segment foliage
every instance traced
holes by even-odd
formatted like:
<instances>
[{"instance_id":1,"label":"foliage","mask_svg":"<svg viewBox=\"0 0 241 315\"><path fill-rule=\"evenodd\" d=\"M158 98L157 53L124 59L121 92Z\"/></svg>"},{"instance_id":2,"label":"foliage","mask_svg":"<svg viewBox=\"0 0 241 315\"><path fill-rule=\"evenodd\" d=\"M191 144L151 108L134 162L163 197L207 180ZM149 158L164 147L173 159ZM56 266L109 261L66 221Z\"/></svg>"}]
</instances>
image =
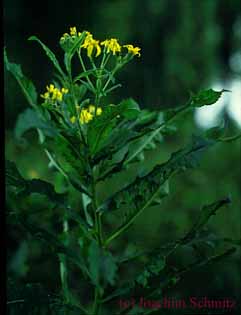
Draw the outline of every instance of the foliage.
<instances>
[{"instance_id":1,"label":"foliage","mask_svg":"<svg viewBox=\"0 0 241 315\"><path fill-rule=\"evenodd\" d=\"M164 112L150 112L140 109L139 105L131 98L126 99L117 104L109 104L105 100L110 93L121 85L116 83L116 74L135 57L140 57L140 48L129 44L123 45L113 38L102 41L96 40L90 32L79 32L72 26L70 34L66 33L60 38L60 45L64 51L64 71L53 52L34 35L29 40L38 41L57 71L56 77L38 97L33 83L23 75L20 66L10 62L5 51L4 58L6 68L14 75L33 109L28 109L19 116L15 132L20 139L26 131L33 128L37 130L41 147L47 155L52 166L67 182L66 192L58 193L52 184L40 179L27 180L20 173L14 163L9 160L6 164L6 176L8 188L7 198L10 207L9 216L35 239L43 241L59 259L61 287L58 293L58 314L79 314L80 310L85 314L103 314L109 309L111 300L120 296L137 292L142 296L160 294L166 288L176 283L181 276L194 268L215 262L234 253L239 244L238 240L219 240L235 246L225 250L221 253L206 254L201 258L195 259L200 245L213 240L201 237L202 231L209 219L223 206L230 202L229 198L223 198L203 207L197 220L189 232L175 242L147 253L127 256L124 260L114 252L111 246L116 238L122 236L134 223L139 215L149 207L161 203L163 198L169 195L169 185L173 176L198 167L201 154L217 143L235 141L240 135L227 138L220 137L220 133L210 131L203 135L193 135L191 143L173 153L165 163L155 165L151 170L143 169L143 159L147 151L157 146L163 139L163 135L177 131L175 124L176 118L197 107L214 104L226 91L203 90L191 95L186 104ZM26 201L33 193L47 198L50 209L58 209L60 226L56 230L43 222L36 222L34 213L26 213L22 207L26 206ZM32 305L31 290L24 290L12 298L12 288L9 292L9 313L14 314L38 312L42 314L54 312L52 294L45 296L43 307ZM98 199L98 183L114 176L118 177L123 170L130 172L133 165L137 166L139 171L136 177L104 200ZM83 306L70 284L70 274L77 270L81 273L82 279L95 291L90 302ZM181 269L171 273L172 267L168 258L184 246L191 246L194 251L193 256L195 261ZM137 275L125 283L121 283L119 271L125 263L136 263L144 255L147 259L145 266L137 270ZM122 217L117 228L106 236L103 230L105 219L120 212ZM77 210L70 206L69 193L73 187L82 198L82 204ZM72 67L74 58L78 59L83 71L75 76ZM161 283L156 281L160 276L164 279ZM137 314L147 314L144 309ZM37 298L39 293L34 293Z\"/></svg>"}]
</instances>

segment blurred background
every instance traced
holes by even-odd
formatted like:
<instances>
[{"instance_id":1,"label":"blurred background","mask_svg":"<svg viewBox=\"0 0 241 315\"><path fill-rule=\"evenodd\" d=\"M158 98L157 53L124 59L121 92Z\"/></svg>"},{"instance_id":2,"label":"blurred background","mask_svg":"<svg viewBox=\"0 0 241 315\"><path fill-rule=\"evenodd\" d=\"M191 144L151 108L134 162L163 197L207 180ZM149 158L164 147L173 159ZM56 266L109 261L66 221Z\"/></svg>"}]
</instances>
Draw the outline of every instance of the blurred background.
<instances>
[{"instance_id":1,"label":"blurred background","mask_svg":"<svg viewBox=\"0 0 241 315\"><path fill-rule=\"evenodd\" d=\"M57 42L64 32L68 32L70 26L75 26L80 30L89 30L96 38L117 37L121 43L131 43L142 48L141 58L136 58L117 76L122 86L113 96L111 102L118 103L122 98L133 97L144 108L159 110L182 105L188 100L190 91L196 92L202 88L227 89L231 91L223 96L215 105L199 109L177 122L179 130L177 134L166 137L160 147L147 153L149 161L161 162L166 160L171 152L186 143L192 134L200 134L208 128L219 125L226 125L226 137L241 130L241 2L237 0L118 0L108 1L102 0L33 2L29 0L4 0L4 44L8 52L9 60L22 65L23 72L32 79L40 95L53 76L53 68L44 53L36 43L27 41L29 36L36 35L55 52L60 61L64 56ZM210 222L208 228L210 232L216 233L221 237L240 238L240 175L240 141L226 144L218 144L206 154L199 168L176 177L170 182L170 195L163 201L162 206L148 209L139 219L135 226L124 239L120 239L116 247L130 249L132 239L136 248L149 248L167 240L171 240L184 234L195 219L200 206L229 195L232 200L231 206L221 211ZM19 114L28 106L15 79L5 71L4 75L6 143L6 157L16 162L22 174L28 178L42 178L53 182L59 190L63 189L62 181L57 174L48 169L48 161L37 140L35 131L26 133L26 142L18 142L14 136L14 128ZM8 272L19 281L43 281L50 289L55 289L59 281L57 273L53 271L57 263L45 248L36 241L30 241L17 227L9 229ZM176 290L176 296L226 296L238 298L240 291L240 257L237 253L225 263L206 268L195 274L195 283L192 274L180 282ZM118 184L113 177L112 186L104 182L100 188L100 195L104 196L107 186L117 188ZM31 203L31 207L44 208L44 201L35 198ZM47 220L51 226L50 214L40 214L40 220ZM77 204L79 198L74 191L72 195L73 204ZM105 227L110 230L111 221L116 218L110 218ZM123 173L122 181L128 180Z\"/></svg>"}]
</instances>

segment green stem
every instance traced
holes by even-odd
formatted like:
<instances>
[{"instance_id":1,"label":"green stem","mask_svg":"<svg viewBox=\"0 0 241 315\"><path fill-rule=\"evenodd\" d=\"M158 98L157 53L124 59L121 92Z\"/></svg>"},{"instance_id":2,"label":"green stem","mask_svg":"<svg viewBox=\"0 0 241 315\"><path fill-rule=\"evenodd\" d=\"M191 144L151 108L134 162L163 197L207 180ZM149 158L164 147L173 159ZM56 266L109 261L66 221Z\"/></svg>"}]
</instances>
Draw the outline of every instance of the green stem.
<instances>
[{"instance_id":1,"label":"green stem","mask_svg":"<svg viewBox=\"0 0 241 315\"><path fill-rule=\"evenodd\" d=\"M85 73L86 72L87 72L86 68L81 55L81 49L79 49L78 52L78 56L82 67ZM95 90L94 86L90 79L88 75L87 74L86 78L89 84L93 90L94 92Z\"/></svg>"},{"instance_id":2,"label":"green stem","mask_svg":"<svg viewBox=\"0 0 241 315\"><path fill-rule=\"evenodd\" d=\"M63 292L65 298L67 303L69 303L70 293L69 295L68 280L68 273L66 259L65 255L59 254L60 264L60 275ZM67 234L68 234L68 221L65 219L63 222L63 232Z\"/></svg>"},{"instance_id":3,"label":"green stem","mask_svg":"<svg viewBox=\"0 0 241 315\"><path fill-rule=\"evenodd\" d=\"M99 295L99 291L97 287L95 287L94 299L93 310L93 315L98 315L100 310L100 306Z\"/></svg>"},{"instance_id":4,"label":"green stem","mask_svg":"<svg viewBox=\"0 0 241 315\"><path fill-rule=\"evenodd\" d=\"M74 83L73 82L72 77L69 78L70 82L71 95L73 96L73 100L74 104L75 112L77 119L77 124L80 135L80 141L81 139L85 146L86 144L87 146L85 139L82 129L81 125L80 124L79 118L78 114L79 115L78 111L76 107L77 104L78 106L78 103L76 99L74 87Z\"/></svg>"},{"instance_id":5,"label":"green stem","mask_svg":"<svg viewBox=\"0 0 241 315\"><path fill-rule=\"evenodd\" d=\"M234 136L223 138L218 139L218 141L223 142L229 142L234 141L240 138L241 138L241 133L238 134Z\"/></svg>"},{"instance_id":6,"label":"green stem","mask_svg":"<svg viewBox=\"0 0 241 315\"><path fill-rule=\"evenodd\" d=\"M92 196L93 194L92 200L93 208L95 219L95 227L97 234L98 243L100 248L104 247L103 246L102 233L102 226L100 213L97 213L97 207L98 209L96 194L96 183L95 178L94 171L92 168ZM94 294L93 311L93 315L98 315L100 311L101 303L101 296L99 290L99 289L96 285Z\"/></svg>"},{"instance_id":7,"label":"green stem","mask_svg":"<svg viewBox=\"0 0 241 315\"><path fill-rule=\"evenodd\" d=\"M114 75L120 67L120 66L118 63L113 70L106 83L103 88L103 91L104 93L107 88Z\"/></svg>"}]
</instances>

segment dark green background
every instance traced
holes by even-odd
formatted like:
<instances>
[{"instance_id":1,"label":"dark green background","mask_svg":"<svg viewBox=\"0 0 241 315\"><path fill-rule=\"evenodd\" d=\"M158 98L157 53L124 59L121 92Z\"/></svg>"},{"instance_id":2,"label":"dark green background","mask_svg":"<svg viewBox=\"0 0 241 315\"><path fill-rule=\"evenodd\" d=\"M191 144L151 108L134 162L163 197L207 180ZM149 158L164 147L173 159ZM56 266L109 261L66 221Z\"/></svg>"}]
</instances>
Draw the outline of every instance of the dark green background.
<instances>
[{"instance_id":1,"label":"dark green background","mask_svg":"<svg viewBox=\"0 0 241 315\"><path fill-rule=\"evenodd\" d=\"M123 43L132 43L142 48L142 55L126 67L119 77L122 87L110 100L117 103L121 98L132 97L144 108L160 109L182 105L187 99L190 91L196 91L202 88L209 88L214 81L226 82L240 76L239 70L230 68L230 58L241 49L240 27L241 15L241 2L237 0L154 0L142 1L138 0L94 1L53 1L45 2L17 0L7 0L4 5L4 28L5 44L10 60L22 65L23 70L35 83L39 93L45 89L45 85L51 81L53 70L50 63L36 43L26 41L29 36L36 35L55 52L60 61L63 55L58 43L60 36L72 26L91 31L96 38L117 37ZM232 206L224 209L210 221L208 229L219 235L236 239L240 238L240 142L227 144L219 144L205 155L199 168L178 176L171 181L170 194L164 201L161 207L148 209L140 218L137 225L115 245L117 249L128 247L133 240L137 247L148 248L182 235L191 225L200 206L228 195L232 198ZM6 157L15 161L23 174L28 178L39 177L57 183L58 179L57 175L48 169L48 161L38 144L35 132L28 132L25 137L29 140L25 143L15 140L13 132L17 117L28 106L16 82L9 74L5 72L5 107L6 137ZM57 261L39 242L30 241L17 226L9 230L8 270L10 275L22 281L42 281L47 287L54 289L58 283L58 274L53 272L57 266ZM240 257L237 253L225 263L206 268L186 277L178 286L176 296L200 295L238 297L240 290ZM148 160L165 161L171 152L188 141L192 134L201 132L195 123L191 114L178 121L179 132L174 136L166 137L160 148L148 153ZM237 132L239 127L223 112L227 125L227 135ZM46 224L52 226L53 215L40 214L40 220L47 220ZM43 200L34 199L31 208L41 209ZM108 183L99 188L103 197L111 185ZM109 229L109 222L114 223L116 219L112 217L105 225ZM73 204L78 203L78 197L73 193ZM113 187L121 182L114 177ZM61 182L55 186L61 190ZM124 173L122 181L128 180Z\"/></svg>"}]
</instances>

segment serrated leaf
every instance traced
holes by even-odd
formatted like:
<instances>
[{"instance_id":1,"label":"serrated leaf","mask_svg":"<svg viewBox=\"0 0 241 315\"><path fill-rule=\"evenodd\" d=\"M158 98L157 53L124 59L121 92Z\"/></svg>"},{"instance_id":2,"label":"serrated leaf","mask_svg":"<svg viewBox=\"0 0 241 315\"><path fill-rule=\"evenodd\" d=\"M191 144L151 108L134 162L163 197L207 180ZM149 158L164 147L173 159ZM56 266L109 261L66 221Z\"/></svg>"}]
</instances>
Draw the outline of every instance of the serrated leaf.
<instances>
[{"instance_id":1,"label":"serrated leaf","mask_svg":"<svg viewBox=\"0 0 241 315\"><path fill-rule=\"evenodd\" d=\"M159 189L174 172L181 171L186 169L195 167L198 163L198 161L203 150L209 147L214 142L207 141L203 139L199 138L194 138L193 143L185 148L178 151L172 154L170 158L167 162L157 166L150 172L144 176L141 174L137 177L133 183L131 183L126 187L112 196L110 201L111 203L111 209L119 208L120 204L126 204L125 198L123 198L123 194L128 195L132 201L131 206L135 208L136 206L145 204L146 200L150 200L154 191L155 193L157 188ZM129 207L130 205L128 201Z\"/></svg>"},{"instance_id":2,"label":"serrated leaf","mask_svg":"<svg viewBox=\"0 0 241 315\"><path fill-rule=\"evenodd\" d=\"M199 138L194 138L191 145L172 154L170 158L167 162L157 166L149 173L143 177L137 177L135 181L113 195L100 207L101 211L108 211L117 209L126 204L132 210L125 219L123 223L106 241L107 244L130 226L134 221L147 207L152 205L154 201L160 197L160 190L163 184L174 174L197 166L201 153L215 142Z\"/></svg>"},{"instance_id":3,"label":"serrated leaf","mask_svg":"<svg viewBox=\"0 0 241 315\"><path fill-rule=\"evenodd\" d=\"M15 78L19 84L27 100L31 106L36 107L37 103L37 94L36 89L34 85L22 72L21 66L14 63L9 62L6 51L4 48L4 62L7 70L12 73L12 74Z\"/></svg>"},{"instance_id":4,"label":"serrated leaf","mask_svg":"<svg viewBox=\"0 0 241 315\"><path fill-rule=\"evenodd\" d=\"M26 131L27 131L34 128L39 129L44 133L42 134L52 137L56 136L58 133L56 129L51 123L44 120L43 119L37 111L32 109L27 109L19 115L16 124L14 132L17 139L20 139Z\"/></svg>"},{"instance_id":5,"label":"serrated leaf","mask_svg":"<svg viewBox=\"0 0 241 315\"><path fill-rule=\"evenodd\" d=\"M33 41L37 41L41 46L55 67L62 76L63 77L65 77L65 75L61 68L61 67L54 53L39 39L35 36L32 36L28 38L28 40Z\"/></svg>"}]
</instances>

